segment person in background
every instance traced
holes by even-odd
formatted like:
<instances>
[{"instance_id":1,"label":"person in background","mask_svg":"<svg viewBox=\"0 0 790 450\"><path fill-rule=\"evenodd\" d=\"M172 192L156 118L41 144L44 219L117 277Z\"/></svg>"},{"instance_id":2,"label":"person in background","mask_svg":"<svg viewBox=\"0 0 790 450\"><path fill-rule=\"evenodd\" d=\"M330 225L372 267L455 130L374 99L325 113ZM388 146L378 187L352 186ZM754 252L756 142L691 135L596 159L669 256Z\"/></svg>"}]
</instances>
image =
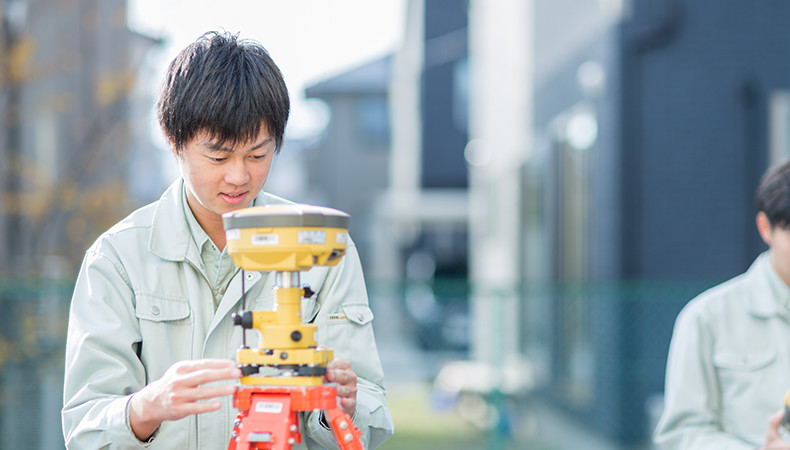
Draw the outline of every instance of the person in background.
<instances>
[{"instance_id":1,"label":"person in background","mask_svg":"<svg viewBox=\"0 0 790 450\"><path fill-rule=\"evenodd\" d=\"M231 313L241 313L241 272L228 256L221 214L246 207L287 202L263 191L275 154L280 150L290 107L289 95L280 71L262 45L225 32L208 32L180 52L170 65L157 103L158 118L168 144L179 164L181 177L165 191L159 200L139 209L100 236L86 252L72 297L66 346L63 427L66 447L76 449L154 449L227 449L236 413L231 401L241 374L232 357L242 342L241 328L232 324ZM301 277L317 294L303 302L304 320L318 324L318 343L333 349L337 358L328 364L327 380L338 384L338 406L354 420L366 448L375 448L393 434L393 423L385 399L385 388L360 261L353 242L349 241L345 257L335 267L315 267ZM300 413L303 442L293 448L334 448L338 447L321 411ZM245 272L247 309L270 310L273 305L273 272Z\"/></svg>"},{"instance_id":2,"label":"person in background","mask_svg":"<svg viewBox=\"0 0 790 450\"><path fill-rule=\"evenodd\" d=\"M665 407L654 434L654 441L667 449L790 449L790 442L783 441L778 434L785 394L790 388L790 160L771 167L763 176L756 191L756 228L769 249L758 256L746 272L703 293L687 304L677 317L669 350L665 388Z\"/></svg>"}]
</instances>

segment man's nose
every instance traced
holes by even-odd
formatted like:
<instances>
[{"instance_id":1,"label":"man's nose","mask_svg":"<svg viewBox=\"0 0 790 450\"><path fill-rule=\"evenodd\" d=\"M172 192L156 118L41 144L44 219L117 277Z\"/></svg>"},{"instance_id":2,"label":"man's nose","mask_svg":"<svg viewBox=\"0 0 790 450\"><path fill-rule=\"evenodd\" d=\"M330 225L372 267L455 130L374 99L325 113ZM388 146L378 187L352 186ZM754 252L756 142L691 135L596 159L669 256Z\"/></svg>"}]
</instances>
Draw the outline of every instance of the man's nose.
<instances>
[{"instance_id":1,"label":"man's nose","mask_svg":"<svg viewBox=\"0 0 790 450\"><path fill-rule=\"evenodd\" d=\"M225 181L230 184L237 185L243 185L247 183L250 177L246 162L244 159L235 159L228 164L228 169L225 175Z\"/></svg>"}]
</instances>

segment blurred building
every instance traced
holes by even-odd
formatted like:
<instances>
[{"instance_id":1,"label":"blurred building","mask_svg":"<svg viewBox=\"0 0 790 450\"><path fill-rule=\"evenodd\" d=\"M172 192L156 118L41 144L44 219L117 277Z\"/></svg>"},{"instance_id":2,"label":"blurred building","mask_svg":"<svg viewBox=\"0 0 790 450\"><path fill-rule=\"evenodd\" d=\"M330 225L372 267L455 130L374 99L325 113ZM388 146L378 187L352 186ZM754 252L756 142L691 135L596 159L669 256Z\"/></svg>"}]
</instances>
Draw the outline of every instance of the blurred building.
<instances>
[{"instance_id":1,"label":"blurred building","mask_svg":"<svg viewBox=\"0 0 790 450\"><path fill-rule=\"evenodd\" d=\"M0 0L0 201L0 327L0 448L63 448L59 411L62 405L63 339L65 332L70 283L88 245L99 233L128 213L139 201L133 194L136 181L129 162L149 146L146 120L141 118L139 101L150 109L151 99L137 97L134 90L139 64L155 41L130 31L126 23L126 0ZM143 175L154 181L158 167L149 165Z\"/></svg>"},{"instance_id":2,"label":"blurred building","mask_svg":"<svg viewBox=\"0 0 790 450\"><path fill-rule=\"evenodd\" d=\"M493 362L491 348L525 355L543 377L535 396L563 411L569 420L625 448L647 447L660 402L669 339L678 310L700 290L744 271L764 247L755 231L753 196L759 177L769 164L788 154L788 90L790 86L790 38L784 30L790 11L788 2L655 1L649 0L595 2L568 0L470 2L470 135L475 164L471 166L471 194L479 208L472 212L472 277L478 289L475 317L496 306L476 327L476 357Z\"/></svg>"},{"instance_id":3,"label":"blurred building","mask_svg":"<svg viewBox=\"0 0 790 450\"><path fill-rule=\"evenodd\" d=\"M330 122L317 143L303 155L307 165L308 179L311 185L322 188L320 203L345 211L352 216L350 231L364 261L369 259L370 231L373 218L371 206L387 187L387 177L390 139L390 128L388 102L388 88L390 80L392 57L385 57L309 87L305 91L307 98L316 98L324 101L331 112Z\"/></svg>"},{"instance_id":4,"label":"blurred building","mask_svg":"<svg viewBox=\"0 0 790 450\"><path fill-rule=\"evenodd\" d=\"M597 448L574 440L574 436L597 436L606 448L646 448L660 408L666 357L674 319L682 306L705 288L744 271L763 247L754 227L753 194L760 176L769 164L790 154L790 52L790 37L782 30L790 14L790 4L778 0L756 3L677 0L592 1L572 0L432 1L410 0L402 47L391 57L347 74L352 78L389 64L387 93L391 128L388 160L369 161L368 171L390 174L386 182L338 183L365 221L368 276L378 290L373 301L404 303L416 337L447 345L438 329L452 321L437 280L444 277L468 280L472 287L455 296L470 301L463 338L473 360L498 368L525 359L537 382L521 409L547 408L558 412L562 426L546 426L546 430L577 430L542 437L560 448ZM343 87L342 98L330 96L331 81L315 87L311 95L327 99L341 128L328 133L326 158L342 144L340 136L367 120L348 112L361 96ZM368 190L384 192L371 201ZM377 99L386 98L379 83Z\"/></svg>"},{"instance_id":5,"label":"blurred building","mask_svg":"<svg viewBox=\"0 0 790 450\"><path fill-rule=\"evenodd\" d=\"M425 349L466 351L468 347L468 173L464 156L464 148L468 139L468 18L465 0L408 1L403 42L394 56L390 92L392 139L390 150L388 188L375 204L373 277L379 284L397 283L397 299L408 319L401 334Z\"/></svg>"},{"instance_id":6,"label":"blurred building","mask_svg":"<svg viewBox=\"0 0 790 450\"><path fill-rule=\"evenodd\" d=\"M2 195L0 199L0 253L8 256L0 261L0 273L29 271L46 257L54 254L78 265L87 243L128 212L135 199L130 198L131 173L129 163L141 148L149 147L146 121L133 114L142 108L135 101L150 109L151 100L133 97L138 68L145 54L155 41L130 31L126 24L126 1L7 0L2 3L0 43L2 50L2 92L0 96L3 124L0 128L0 159L2 163ZM153 175L158 171L149 167L147 173Z\"/></svg>"},{"instance_id":7,"label":"blurred building","mask_svg":"<svg viewBox=\"0 0 790 450\"><path fill-rule=\"evenodd\" d=\"M467 199L468 173L463 153L467 138L467 14L465 1L443 0L427 2L410 2L403 46L394 54L307 88L307 96L325 100L331 112L331 119L324 136L310 158L310 182L322 187L327 204L348 211L352 216L352 231L372 286L379 290L370 301L402 305L409 318L410 336L423 347L465 350L468 346L468 301L467 294L468 218Z\"/></svg>"}]
</instances>

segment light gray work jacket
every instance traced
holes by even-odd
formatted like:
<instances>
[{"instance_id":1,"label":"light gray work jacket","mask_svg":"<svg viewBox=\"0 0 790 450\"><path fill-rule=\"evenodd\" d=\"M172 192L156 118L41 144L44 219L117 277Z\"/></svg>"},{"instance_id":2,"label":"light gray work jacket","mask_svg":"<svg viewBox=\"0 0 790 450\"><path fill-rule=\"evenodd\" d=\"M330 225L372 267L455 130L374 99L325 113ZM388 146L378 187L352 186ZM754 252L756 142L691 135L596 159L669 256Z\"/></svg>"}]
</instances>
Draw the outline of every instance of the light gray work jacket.
<instances>
[{"instance_id":1,"label":"light gray work jacket","mask_svg":"<svg viewBox=\"0 0 790 450\"><path fill-rule=\"evenodd\" d=\"M62 415L65 442L69 449L227 449L236 412L229 397L223 397L221 410L163 423L151 443L143 444L132 434L128 419L128 404L132 395L150 382L158 379L176 361L205 358L235 359L235 352L242 342L242 328L232 325L231 313L241 311L241 271L236 273L226 288L214 293L200 268L200 256L184 215L182 179L169 187L158 201L139 209L99 237L87 251L76 284L71 305L66 346L64 400ZM302 302L303 321L316 323L318 344L334 349L334 357L349 360L358 378L357 410L353 418L366 446L373 449L393 433L393 423L384 398L383 374L375 343L370 310L360 262L353 242L349 242L345 256L336 267L316 267L302 274L301 281L318 293ZM246 309L272 310L274 273L246 271L245 275ZM319 414L310 412L301 416L302 444L293 448L337 448L331 432L319 423ZM255 205L286 202L262 191L255 199ZM257 331L247 331L248 346L257 347ZM214 297L219 304L215 312Z\"/></svg>"},{"instance_id":2,"label":"light gray work jacket","mask_svg":"<svg viewBox=\"0 0 790 450\"><path fill-rule=\"evenodd\" d=\"M758 257L747 272L705 292L687 304L677 318L669 351L665 390L665 408L655 433L655 441L667 449L755 449L764 443L769 416L782 407L785 393L790 387L790 289L772 268L767 251Z\"/></svg>"}]
</instances>

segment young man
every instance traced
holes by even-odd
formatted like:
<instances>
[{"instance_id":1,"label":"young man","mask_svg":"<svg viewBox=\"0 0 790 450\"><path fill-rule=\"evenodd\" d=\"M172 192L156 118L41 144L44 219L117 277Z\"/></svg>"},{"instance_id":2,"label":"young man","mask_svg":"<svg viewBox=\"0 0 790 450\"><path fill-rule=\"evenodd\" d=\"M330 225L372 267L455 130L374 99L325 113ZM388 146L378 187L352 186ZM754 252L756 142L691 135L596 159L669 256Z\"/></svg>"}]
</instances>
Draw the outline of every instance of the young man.
<instances>
[{"instance_id":1,"label":"young man","mask_svg":"<svg viewBox=\"0 0 790 450\"><path fill-rule=\"evenodd\" d=\"M772 167L763 177L756 192L756 224L760 235L769 248L755 260L747 272L703 293L684 307L677 319L669 351L665 391L665 409L655 433L655 441L668 449L790 449L790 442L779 439L778 428L785 394L790 388L790 161Z\"/></svg>"},{"instance_id":2,"label":"young man","mask_svg":"<svg viewBox=\"0 0 790 450\"><path fill-rule=\"evenodd\" d=\"M289 112L289 96L280 71L262 46L225 33L207 33L181 52L170 65L157 106L160 125L183 175L155 203L141 208L102 235L87 252L77 280L71 306L66 353L63 424L66 447L77 449L121 448L184 449L227 449L236 413L231 401L240 372L232 358L242 341L242 329L232 324L231 314L241 310L241 274L227 254L221 214L244 207L286 202L262 191L275 155L280 149ZM338 403L360 429L364 446L374 448L393 434L393 425L384 397L383 376L372 329L372 320L359 259L351 241L345 256L336 267L315 267L301 277L317 294L302 302L303 319L318 324L318 343L333 349L337 358L328 365L327 379L338 384ZM246 272L244 283L248 309L269 310L273 307L273 273ZM337 448L331 431L317 410L301 415L303 443L293 448Z\"/></svg>"}]
</instances>

